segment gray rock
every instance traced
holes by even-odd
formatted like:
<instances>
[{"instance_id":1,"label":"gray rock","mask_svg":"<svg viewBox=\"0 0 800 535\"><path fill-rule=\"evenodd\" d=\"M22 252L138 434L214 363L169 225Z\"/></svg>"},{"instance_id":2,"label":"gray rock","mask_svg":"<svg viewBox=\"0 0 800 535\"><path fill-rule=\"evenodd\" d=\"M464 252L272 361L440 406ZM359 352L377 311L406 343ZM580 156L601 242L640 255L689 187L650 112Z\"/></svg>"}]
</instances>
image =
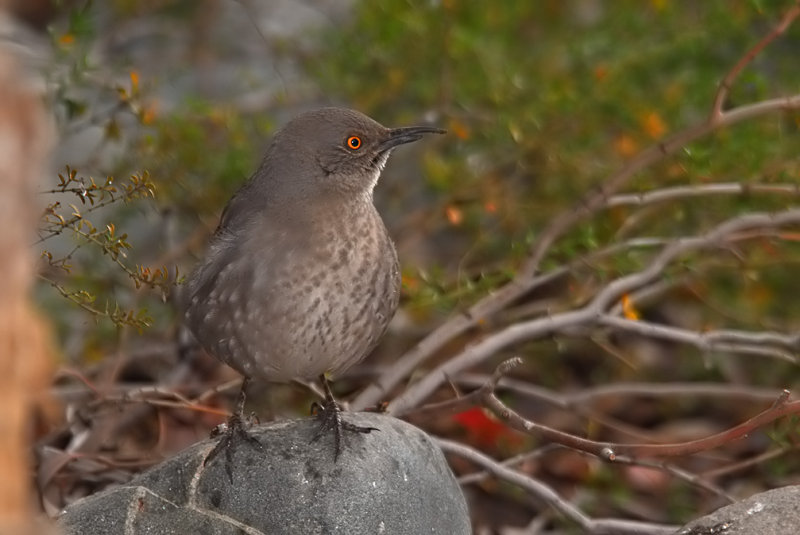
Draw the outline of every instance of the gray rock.
<instances>
[{"instance_id":1,"label":"gray rock","mask_svg":"<svg viewBox=\"0 0 800 535\"><path fill-rule=\"evenodd\" d=\"M472 532L465 499L441 452L423 432L407 423L388 416L369 413L345 413L344 418L353 424L379 428L369 434L346 433L343 451L336 463L333 459L333 436L327 434L312 442L318 423L310 419L286 421L254 427L251 431L264 446L265 452L259 452L246 442L240 442L233 451L232 484L227 472L224 451L204 468L201 463L216 442L208 440L191 447L139 476L126 485L102 492L79 501L69 507L58 520L65 534L96 535L114 533L137 534L270 534L291 533L314 534L406 534L437 533L452 535Z\"/></svg>"},{"instance_id":2,"label":"gray rock","mask_svg":"<svg viewBox=\"0 0 800 535\"><path fill-rule=\"evenodd\" d=\"M800 533L800 486L790 486L759 493L739 502L732 504L691 522L679 530L676 534L685 535L794 535Z\"/></svg>"}]
</instances>

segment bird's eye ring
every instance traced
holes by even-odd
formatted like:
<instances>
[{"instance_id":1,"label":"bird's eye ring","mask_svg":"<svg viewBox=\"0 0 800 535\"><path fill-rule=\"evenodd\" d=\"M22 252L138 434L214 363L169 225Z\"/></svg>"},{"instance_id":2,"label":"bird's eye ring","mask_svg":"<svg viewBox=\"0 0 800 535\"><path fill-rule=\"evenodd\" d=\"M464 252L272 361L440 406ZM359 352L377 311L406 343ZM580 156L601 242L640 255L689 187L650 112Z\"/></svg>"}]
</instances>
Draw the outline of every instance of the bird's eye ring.
<instances>
[{"instance_id":1,"label":"bird's eye ring","mask_svg":"<svg viewBox=\"0 0 800 535\"><path fill-rule=\"evenodd\" d=\"M356 136L350 136L346 141L346 145L349 149L354 150L358 150L361 146L362 145L362 141L360 137Z\"/></svg>"}]
</instances>

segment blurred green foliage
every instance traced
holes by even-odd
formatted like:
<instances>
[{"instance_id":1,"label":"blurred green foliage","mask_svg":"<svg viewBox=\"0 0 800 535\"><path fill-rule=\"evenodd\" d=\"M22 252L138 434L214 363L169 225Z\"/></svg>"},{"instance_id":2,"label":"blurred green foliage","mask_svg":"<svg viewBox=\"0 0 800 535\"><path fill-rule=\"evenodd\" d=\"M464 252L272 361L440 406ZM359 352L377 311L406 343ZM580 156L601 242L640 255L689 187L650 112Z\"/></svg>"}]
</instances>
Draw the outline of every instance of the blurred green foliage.
<instances>
[{"instance_id":1,"label":"blurred green foliage","mask_svg":"<svg viewBox=\"0 0 800 535\"><path fill-rule=\"evenodd\" d=\"M636 0L599 1L481 2L390 0L380 3L358 2L351 20L321 36L322 47L302 60L332 101L345 101L391 125L416 122L424 112L451 132L421 156L427 204L418 209L432 213L424 230L432 243L456 242L423 265L406 265L403 286L412 310L424 319L433 311L447 313L464 307L511 278L543 228L642 149L676 131L704 120L719 82L735 62L771 28L791 1L760 2ZM156 198L145 211L177 210L180 234L201 227L208 236L224 203L253 170L274 123L268 115L243 114L235 108L188 94L180 106L163 112L148 97L144 82L140 88L135 64L119 66L129 83L97 83L89 51L98 34L90 3L74 8L64 26L52 32L63 67L52 72L54 106L67 129L82 124L103 124L107 143L118 138L123 117L132 115L142 127L110 174L130 175L148 171ZM743 123L702 140L640 174L628 190L636 192L677 185L719 182L794 183L800 177L798 115L786 113ZM800 290L792 273L800 252L789 239L746 250L738 258L686 259L666 276L705 279L692 298L735 313L730 326L759 323L777 328L793 323L798 308L777 298L787 289ZM621 239L640 236L674 236L694 233L744 210L777 210L793 200L784 195L710 196L648 206L621 206L603 212L556 243L543 265L548 270ZM732 89L728 107L795 92L800 85L794 50L800 42L800 30L795 24L746 68ZM597 284L645 263L652 249L645 248L603 258L575 275ZM168 19L190 18L203 8L185 2L123 3L114 4L120 18L161 11ZM143 208L114 212L107 219L122 235L143 216ZM96 92L114 95L117 105L100 116L91 104ZM110 273L86 259L81 273L104 286ZM156 257L151 249L131 270L147 265ZM583 295L577 290L571 301L579 303ZM167 266L152 265L152 274Z\"/></svg>"},{"instance_id":2,"label":"blurred green foliage","mask_svg":"<svg viewBox=\"0 0 800 535\"><path fill-rule=\"evenodd\" d=\"M663 1L480 2L392 0L378 4L360 1L353 22L326 35L327 47L308 61L311 69L320 77L326 90L387 122L403 123L424 110L435 110L450 132L449 139L425 160L425 177L432 196L461 213L455 226L442 208L438 232L444 238L459 232L474 246L460 273L469 280L485 276L487 267L507 273L525 257L527 246L556 214L571 207L586 191L597 186L638 151L676 131L702 121L709 112L718 83L742 55L774 25L791 2ZM774 115L734 127L691 146L635 178L633 192L680 184L701 184L713 181L795 182L800 177L798 114ZM741 211L785 207L785 196L753 196L745 198L733 196L665 203L653 209L633 232L645 235L689 234ZM800 85L795 51L800 43L797 24L749 65L732 89L728 106L794 93ZM584 224L556 245L545 265L553 267L617 239L621 226L638 207L621 207ZM782 260L798 258L796 249L780 244ZM788 274L771 273L768 283L791 283ZM451 290L458 282L452 276L436 283ZM486 292L486 285L476 284L473 299ZM717 298L736 301L738 296L723 294ZM619 268L633 267L626 256ZM609 266L617 266L620 259L610 259ZM450 306L464 306L464 302L450 301ZM422 290L416 297L429 302Z\"/></svg>"},{"instance_id":3,"label":"blurred green foliage","mask_svg":"<svg viewBox=\"0 0 800 535\"><path fill-rule=\"evenodd\" d=\"M213 229L222 204L251 173L272 124L268 117L243 115L231 108L188 94L179 107L162 112L153 93L155 80L140 81L139 66L123 60L107 64L92 51L102 31L92 2L81 2L68 10L69 15L51 28L51 39L59 64L48 72L51 103L63 138L79 136L92 128L103 128L98 153L117 143L126 149L113 160L89 157L89 168L72 168L67 160L66 170L57 177L52 190L44 190L47 206L39 230L44 265L43 281L57 291L55 296L39 289L36 294L53 319L62 339L68 338L76 323L75 317L57 297L64 297L99 322L86 341L85 355L102 354L119 336L118 329L129 325L141 331L155 324L164 327L173 323L174 305L168 302L172 289L183 280L182 263L169 250L177 234L166 236L163 229L177 221L175 232L189 234L196 229L205 229L194 242L201 246ZM113 9L120 20L140 14L161 13L169 18L190 18L203 7L190 2L132 3L118 2ZM140 291L143 286L158 291Z\"/></svg>"},{"instance_id":4,"label":"blurred green foliage","mask_svg":"<svg viewBox=\"0 0 800 535\"><path fill-rule=\"evenodd\" d=\"M209 219L217 218L223 204L252 173L257 164L266 139L273 126L271 121L264 117L248 118L237 113L234 109L197 100L190 99L181 108L158 117L144 135L138 140L133 152L137 161L144 161L153 174L159 177L159 202L178 208L186 215L200 215Z\"/></svg>"}]
</instances>

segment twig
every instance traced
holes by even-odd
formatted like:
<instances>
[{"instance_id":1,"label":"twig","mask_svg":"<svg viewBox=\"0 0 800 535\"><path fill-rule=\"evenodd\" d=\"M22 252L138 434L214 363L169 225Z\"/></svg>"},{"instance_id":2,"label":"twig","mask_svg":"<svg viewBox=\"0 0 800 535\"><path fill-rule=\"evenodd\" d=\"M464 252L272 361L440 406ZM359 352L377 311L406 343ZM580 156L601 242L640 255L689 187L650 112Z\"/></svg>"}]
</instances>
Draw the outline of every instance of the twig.
<instances>
[{"instance_id":1,"label":"twig","mask_svg":"<svg viewBox=\"0 0 800 535\"><path fill-rule=\"evenodd\" d=\"M593 454L612 463L619 455L633 458L685 456L712 449L743 437L761 427L781 417L791 414L800 414L800 401L788 402L789 391L785 390L770 407L741 424L729 429L702 439L672 444L629 444L602 442L590 440L542 425L526 419L500 401L495 392L499 378L498 374L503 373L518 363L521 359L515 358L503 363L486 383L477 392L485 407L489 409L499 418L515 429L532 435L542 437L571 448Z\"/></svg>"},{"instance_id":2,"label":"twig","mask_svg":"<svg viewBox=\"0 0 800 535\"><path fill-rule=\"evenodd\" d=\"M709 481L703 476L689 472L669 463L658 461L646 461L630 458L625 456L617 455L614 460L615 463L626 464L632 466L639 466L667 472L677 478L690 484L704 489L724 499L729 503L734 503L736 499L720 487Z\"/></svg>"},{"instance_id":3,"label":"twig","mask_svg":"<svg viewBox=\"0 0 800 535\"><path fill-rule=\"evenodd\" d=\"M614 533L619 535L647 533L653 535L663 535L672 534L679 528L675 526L667 526L658 524L614 519L592 519L575 506L561 498L552 488L528 476L504 466L486 455L461 443L440 438L433 437L434 441L443 451L460 456L480 466L495 476L525 490L576 524L586 533Z\"/></svg>"},{"instance_id":4,"label":"twig","mask_svg":"<svg viewBox=\"0 0 800 535\"><path fill-rule=\"evenodd\" d=\"M537 400L571 413L577 414L590 421L639 441L653 441L651 434L594 410L600 400L610 397L645 397L649 398L680 397L718 398L729 400L742 400L750 403L771 402L781 394L776 389L760 388L748 386L713 383L622 383L602 385L594 388L582 389L572 393L562 394L525 381L502 377L495 388L500 391L512 392L518 395ZM456 379L458 384L475 389L460 397L445 401L426 405L411 412L415 418L423 418L429 414L445 414L463 411L482 403L480 388L489 380L489 376L482 374L461 374Z\"/></svg>"},{"instance_id":5,"label":"twig","mask_svg":"<svg viewBox=\"0 0 800 535\"><path fill-rule=\"evenodd\" d=\"M727 351L735 353L767 356L781 359L791 363L797 363L797 358L793 353L800 352L800 337L785 335L773 332L751 332L727 330L710 330L703 332L697 332L677 327L653 323L641 320L631 320L608 314L602 314L597 317L597 324L607 326L619 330L636 333L642 336L654 339L662 339L691 345L704 352L719 351Z\"/></svg>"},{"instance_id":6,"label":"twig","mask_svg":"<svg viewBox=\"0 0 800 535\"><path fill-rule=\"evenodd\" d=\"M510 468L538 458L562 446L555 444L550 444L542 447L513 456L498 463L502 466ZM481 470L462 476L458 478L458 483L463 486L480 482L491 476L491 473L487 470Z\"/></svg>"},{"instance_id":7,"label":"twig","mask_svg":"<svg viewBox=\"0 0 800 535\"><path fill-rule=\"evenodd\" d=\"M650 204L695 197L705 197L713 195L748 195L756 193L767 194L784 194L794 196L800 196L800 184L774 184L740 183L734 182L729 183L699 184L663 188L640 193L618 194L609 198L606 204L607 208L630 205L642 206Z\"/></svg>"},{"instance_id":8,"label":"twig","mask_svg":"<svg viewBox=\"0 0 800 535\"><path fill-rule=\"evenodd\" d=\"M598 314L607 309L612 303L620 300L622 296L656 280L668 264L679 256L688 252L719 247L731 241L731 237L738 233L756 230L774 229L789 225L800 223L800 209L796 208L774 213L750 213L735 217L721 223L704 235L676 239L667 246L642 270L616 279L599 292L590 305Z\"/></svg>"},{"instance_id":9,"label":"twig","mask_svg":"<svg viewBox=\"0 0 800 535\"><path fill-rule=\"evenodd\" d=\"M783 447L756 455L750 458L718 468L706 471L702 473L703 477L710 479L726 476L734 472L740 471L763 463L767 461L788 453L796 451L800 449L800 445L792 445Z\"/></svg>"},{"instance_id":10,"label":"twig","mask_svg":"<svg viewBox=\"0 0 800 535\"><path fill-rule=\"evenodd\" d=\"M786 31L786 30L800 14L800 2L798 2L787 11L780 21L770 33L765 36L743 56L730 70L721 82L715 96L710 117L709 122L713 123L721 119L724 116L723 107L734 81L745 67L769 44Z\"/></svg>"}]
</instances>

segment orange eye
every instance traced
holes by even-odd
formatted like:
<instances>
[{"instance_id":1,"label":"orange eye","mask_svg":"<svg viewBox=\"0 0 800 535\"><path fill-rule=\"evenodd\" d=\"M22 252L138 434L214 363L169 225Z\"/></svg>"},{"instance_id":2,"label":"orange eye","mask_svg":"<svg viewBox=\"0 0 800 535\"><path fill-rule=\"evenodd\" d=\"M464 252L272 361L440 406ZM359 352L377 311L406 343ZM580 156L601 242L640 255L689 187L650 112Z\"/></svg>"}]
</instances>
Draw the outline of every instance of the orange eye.
<instances>
[{"instance_id":1,"label":"orange eye","mask_svg":"<svg viewBox=\"0 0 800 535\"><path fill-rule=\"evenodd\" d=\"M362 144L361 138L357 136L351 136L347 139L346 143L347 147L353 150L356 150L360 148Z\"/></svg>"}]
</instances>

